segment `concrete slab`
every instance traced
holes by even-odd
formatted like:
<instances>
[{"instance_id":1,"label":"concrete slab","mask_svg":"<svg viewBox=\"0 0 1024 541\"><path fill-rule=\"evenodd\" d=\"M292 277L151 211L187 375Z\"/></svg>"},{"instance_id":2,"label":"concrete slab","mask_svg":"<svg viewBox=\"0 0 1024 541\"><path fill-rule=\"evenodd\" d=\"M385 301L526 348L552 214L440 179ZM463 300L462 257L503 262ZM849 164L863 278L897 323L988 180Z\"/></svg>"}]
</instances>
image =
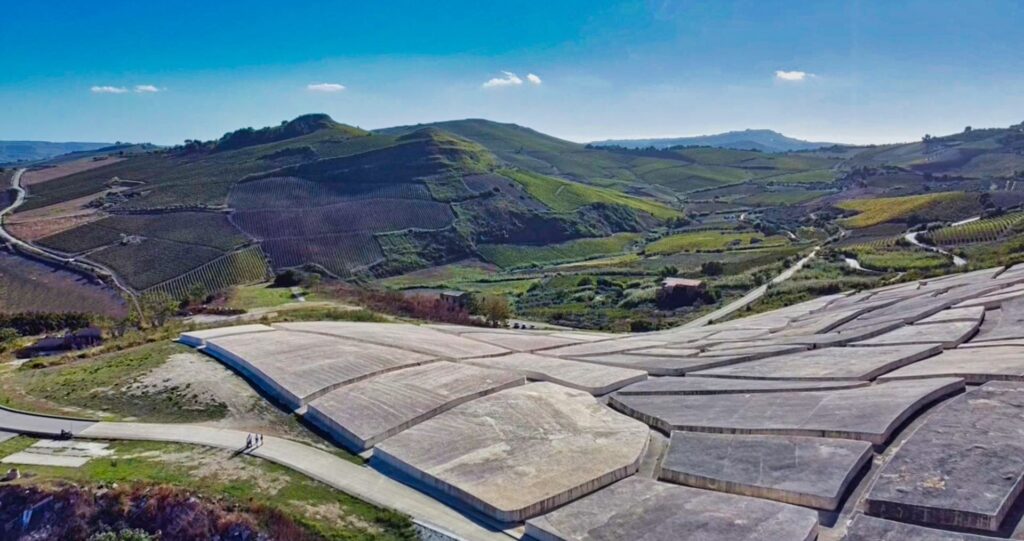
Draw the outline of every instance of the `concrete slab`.
<instances>
[{"instance_id":1,"label":"concrete slab","mask_svg":"<svg viewBox=\"0 0 1024 541\"><path fill-rule=\"evenodd\" d=\"M998 319L993 327L989 329L985 329L985 333L978 336L975 341L979 342L1018 339L1024 339L1024 298L1020 298L1005 302L1001 306Z\"/></svg>"},{"instance_id":2,"label":"concrete slab","mask_svg":"<svg viewBox=\"0 0 1024 541\"><path fill-rule=\"evenodd\" d=\"M668 484L634 477L623 481L546 515L527 521L526 528L527 537L541 541L621 541L810 541L816 538L818 526L817 513L811 510L764 500Z\"/></svg>"},{"instance_id":3,"label":"concrete slab","mask_svg":"<svg viewBox=\"0 0 1024 541\"><path fill-rule=\"evenodd\" d=\"M994 309L999 307L1005 302L1024 297L1024 285L1019 285L1006 288L996 293L972 299L965 300L953 307L960 308L982 306L988 310Z\"/></svg>"},{"instance_id":4,"label":"concrete slab","mask_svg":"<svg viewBox=\"0 0 1024 541\"><path fill-rule=\"evenodd\" d=\"M930 525L962 527L990 531L997 531L1024 486L1024 382L993 382L972 390L949 401L929 416L901 447L881 471L866 500L867 514Z\"/></svg>"},{"instance_id":5,"label":"concrete slab","mask_svg":"<svg viewBox=\"0 0 1024 541\"><path fill-rule=\"evenodd\" d=\"M394 371L335 389L309 402L305 418L331 435L335 441L356 452L360 452L406 429L465 402L525 383L525 378L513 373L444 361Z\"/></svg>"},{"instance_id":6,"label":"concrete slab","mask_svg":"<svg viewBox=\"0 0 1024 541\"><path fill-rule=\"evenodd\" d=\"M852 388L869 385L868 381L833 381L781 380L762 380L695 377L658 377L630 385L619 390L616 394L633 395L696 395L719 394L744 394L809 391L820 391Z\"/></svg>"},{"instance_id":7,"label":"concrete slab","mask_svg":"<svg viewBox=\"0 0 1024 541\"><path fill-rule=\"evenodd\" d=\"M581 357L570 358L575 361L607 366L611 366L641 370L653 375L666 376L680 376L690 372L738 363L748 360L746 356L704 357L650 356L617 353L599 356Z\"/></svg>"},{"instance_id":8,"label":"concrete slab","mask_svg":"<svg viewBox=\"0 0 1024 541\"><path fill-rule=\"evenodd\" d=\"M306 402L337 387L387 372L432 361L433 357L400 349L382 346L336 337L310 333L275 330L250 334L240 334L207 339L204 351L239 371L256 385L293 409L299 408Z\"/></svg>"},{"instance_id":9,"label":"concrete slab","mask_svg":"<svg viewBox=\"0 0 1024 541\"><path fill-rule=\"evenodd\" d=\"M663 460L659 479L689 486L772 500L830 511L835 510L846 496L848 486L873 456L870 443L850 440L786 436L743 435L726 435L689 432L673 432L668 450Z\"/></svg>"},{"instance_id":10,"label":"concrete slab","mask_svg":"<svg viewBox=\"0 0 1024 541\"><path fill-rule=\"evenodd\" d=\"M896 380L935 377L961 377L971 384L979 384L991 381L1024 381L1024 348L1016 346L995 346L983 348L960 348L944 351L939 355L905 367L880 377L879 380Z\"/></svg>"},{"instance_id":11,"label":"concrete slab","mask_svg":"<svg viewBox=\"0 0 1024 541\"><path fill-rule=\"evenodd\" d=\"M493 332L489 333L470 333L462 335L468 338L513 351L524 352L529 352L553 348L580 343L582 340L539 333L510 333Z\"/></svg>"},{"instance_id":12,"label":"concrete slab","mask_svg":"<svg viewBox=\"0 0 1024 541\"><path fill-rule=\"evenodd\" d=\"M898 320L908 324L924 319L950 307L954 301L946 298L925 295L911 298L868 312L857 317L854 321L873 322L889 320Z\"/></svg>"},{"instance_id":13,"label":"concrete slab","mask_svg":"<svg viewBox=\"0 0 1024 541\"><path fill-rule=\"evenodd\" d=\"M709 342L721 342L746 341L767 335L770 332L766 329L742 328L723 330L715 333L705 338L704 341Z\"/></svg>"},{"instance_id":14,"label":"concrete slab","mask_svg":"<svg viewBox=\"0 0 1024 541\"><path fill-rule=\"evenodd\" d=\"M184 344L194 347L204 346L207 339L224 337L238 334L242 334L273 331L273 328L266 325L258 324L241 325L186 332L180 334L178 341Z\"/></svg>"},{"instance_id":15,"label":"concrete slab","mask_svg":"<svg viewBox=\"0 0 1024 541\"><path fill-rule=\"evenodd\" d=\"M997 538L945 530L941 530L899 522L882 519L861 514L857 514L847 528L847 532L843 540L848 541L993 541Z\"/></svg>"},{"instance_id":16,"label":"concrete slab","mask_svg":"<svg viewBox=\"0 0 1024 541\"><path fill-rule=\"evenodd\" d=\"M430 356L458 359L508 353L506 349L465 338L422 326L393 323L317 322L276 323L275 328L352 339L363 343L390 346Z\"/></svg>"},{"instance_id":17,"label":"concrete slab","mask_svg":"<svg viewBox=\"0 0 1024 541\"><path fill-rule=\"evenodd\" d=\"M898 344L939 344L944 348L951 348L955 347L971 338L977 331L981 323L981 319L969 321L950 321L921 325L908 325L870 339L854 342L850 346L863 347L869 347L886 346Z\"/></svg>"},{"instance_id":18,"label":"concrete slab","mask_svg":"<svg viewBox=\"0 0 1024 541\"><path fill-rule=\"evenodd\" d=\"M6 456L0 459L0 463L7 464L55 467L78 468L89 462L92 458L85 456L69 456L41 454L23 451Z\"/></svg>"},{"instance_id":19,"label":"concrete slab","mask_svg":"<svg viewBox=\"0 0 1024 541\"><path fill-rule=\"evenodd\" d=\"M639 350L624 352L629 355L664 357L693 357L699 354L702 350L697 348L681 347L656 347L652 348L647 348Z\"/></svg>"},{"instance_id":20,"label":"concrete slab","mask_svg":"<svg viewBox=\"0 0 1024 541\"><path fill-rule=\"evenodd\" d=\"M544 513L636 472L647 446L649 431L645 425L604 407L589 394L550 383L532 383L481 398L452 409L384 441L376 447L371 464L392 471L500 522L517 522Z\"/></svg>"},{"instance_id":21,"label":"concrete slab","mask_svg":"<svg viewBox=\"0 0 1024 541\"><path fill-rule=\"evenodd\" d=\"M981 322L985 315L985 311L984 307L978 306L979 307L956 308L946 309L920 321L916 324L920 325L953 321L976 321Z\"/></svg>"},{"instance_id":22,"label":"concrete slab","mask_svg":"<svg viewBox=\"0 0 1024 541\"><path fill-rule=\"evenodd\" d=\"M667 433L677 430L731 434L793 435L855 439L881 445L888 441L897 427L917 412L941 398L961 392L964 388L963 380L955 378L934 378L918 380L897 381L850 389L830 391L703 395L633 395L613 394L608 405Z\"/></svg>"},{"instance_id":23,"label":"concrete slab","mask_svg":"<svg viewBox=\"0 0 1024 541\"><path fill-rule=\"evenodd\" d=\"M743 345L736 347L725 347L717 348L713 346L703 353L698 354L699 357L730 357L740 361L751 361L785 354L794 353L807 350L810 347L802 344L768 344L766 345Z\"/></svg>"},{"instance_id":24,"label":"concrete slab","mask_svg":"<svg viewBox=\"0 0 1024 541\"><path fill-rule=\"evenodd\" d=\"M0 431L0 443L4 443L3 442L11 439L17 436L18 434L10 432Z\"/></svg>"},{"instance_id":25,"label":"concrete slab","mask_svg":"<svg viewBox=\"0 0 1024 541\"><path fill-rule=\"evenodd\" d=\"M0 463L13 464L78 468L85 464L93 458L107 456L113 454L106 443L77 441L73 440L48 440L44 439L36 442L24 450L7 456L0 459Z\"/></svg>"},{"instance_id":26,"label":"concrete slab","mask_svg":"<svg viewBox=\"0 0 1024 541\"><path fill-rule=\"evenodd\" d=\"M977 341L973 340L960 345L957 349L963 349L980 348L1009 346L1020 347L1024 347L1024 338L1019 339L998 340L986 341Z\"/></svg>"},{"instance_id":27,"label":"concrete slab","mask_svg":"<svg viewBox=\"0 0 1024 541\"><path fill-rule=\"evenodd\" d=\"M667 342L661 340L635 337L578 344L547 350L545 354L554 356L576 358L610 354L653 347L665 346Z\"/></svg>"},{"instance_id":28,"label":"concrete slab","mask_svg":"<svg viewBox=\"0 0 1024 541\"><path fill-rule=\"evenodd\" d=\"M800 379L830 381L835 380L871 380L888 372L937 354L941 351L941 345L935 344L919 345L877 346L869 349L849 347L817 349L728 366L693 372L692 376L734 378L767 379Z\"/></svg>"},{"instance_id":29,"label":"concrete slab","mask_svg":"<svg viewBox=\"0 0 1024 541\"><path fill-rule=\"evenodd\" d=\"M594 395L603 395L630 384L645 380L648 374L644 371L610 366L606 366L526 353L466 360L464 362L483 367L510 371L535 381L545 381L587 392Z\"/></svg>"}]
</instances>

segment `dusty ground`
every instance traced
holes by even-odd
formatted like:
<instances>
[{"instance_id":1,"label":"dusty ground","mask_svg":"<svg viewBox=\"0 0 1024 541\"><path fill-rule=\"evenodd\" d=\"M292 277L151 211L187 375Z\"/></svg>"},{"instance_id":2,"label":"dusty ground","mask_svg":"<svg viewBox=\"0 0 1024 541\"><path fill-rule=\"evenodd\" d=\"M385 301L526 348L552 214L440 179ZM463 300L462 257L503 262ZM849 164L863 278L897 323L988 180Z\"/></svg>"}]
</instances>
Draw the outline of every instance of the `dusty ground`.
<instances>
[{"instance_id":1,"label":"dusty ground","mask_svg":"<svg viewBox=\"0 0 1024 541\"><path fill-rule=\"evenodd\" d=\"M17 213L9 217L6 222L6 227L14 236L26 241L32 241L106 217L105 213L99 212L97 208L88 207L88 203L107 192L103 191L61 203Z\"/></svg>"},{"instance_id":2,"label":"dusty ground","mask_svg":"<svg viewBox=\"0 0 1024 541\"><path fill-rule=\"evenodd\" d=\"M109 157L101 160L94 160L91 158L87 158L61 164L57 166L33 171L27 171L22 178L22 186L29 186L38 184L73 174L117 163L125 159Z\"/></svg>"},{"instance_id":3,"label":"dusty ground","mask_svg":"<svg viewBox=\"0 0 1024 541\"><path fill-rule=\"evenodd\" d=\"M319 439L296 422L292 416L272 405L239 376L214 360L199 353L187 352L172 355L161 365L138 378L121 392L145 394L158 394L164 392L187 392L198 409L220 404L226 407L227 413L225 418L200 424L298 438L319 443Z\"/></svg>"}]
</instances>

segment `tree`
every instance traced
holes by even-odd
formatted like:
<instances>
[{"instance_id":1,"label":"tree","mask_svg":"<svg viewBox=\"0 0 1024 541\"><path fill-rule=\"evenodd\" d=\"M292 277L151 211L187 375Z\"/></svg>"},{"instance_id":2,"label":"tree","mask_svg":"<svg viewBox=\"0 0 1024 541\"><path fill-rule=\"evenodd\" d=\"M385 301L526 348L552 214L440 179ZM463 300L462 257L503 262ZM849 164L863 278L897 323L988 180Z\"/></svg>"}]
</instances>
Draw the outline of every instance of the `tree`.
<instances>
[{"instance_id":1,"label":"tree","mask_svg":"<svg viewBox=\"0 0 1024 541\"><path fill-rule=\"evenodd\" d=\"M721 275L724 271L724 266L721 262L717 261L708 261L701 264L701 271L703 275L710 276L716 276Z\"/></svg>"},{"instance_id":2,"label":"tree","mask_svg":"<svg viewBox=\"0 0 1024 541\"><path fill-rule=\"evenodd\" d=\"M479 310L489 323L496 324L500 324L505 322L511 317L511 311L506 297L494 295L490 295L482 298L479 304Z\"/></svg>"},{"instance_id":3,"label":"tree","mask_svg":"<svg viewBox=\"0 0 1024 541\"><path fill-rule=\"evenodd\" d=\"M161 326L165 324L167 320L177 312L179 304L176 300L166 293L161 291L144 294L141 299L141 308L147 319L151 321L155 326Z\"/></svg>"}]
</instances>

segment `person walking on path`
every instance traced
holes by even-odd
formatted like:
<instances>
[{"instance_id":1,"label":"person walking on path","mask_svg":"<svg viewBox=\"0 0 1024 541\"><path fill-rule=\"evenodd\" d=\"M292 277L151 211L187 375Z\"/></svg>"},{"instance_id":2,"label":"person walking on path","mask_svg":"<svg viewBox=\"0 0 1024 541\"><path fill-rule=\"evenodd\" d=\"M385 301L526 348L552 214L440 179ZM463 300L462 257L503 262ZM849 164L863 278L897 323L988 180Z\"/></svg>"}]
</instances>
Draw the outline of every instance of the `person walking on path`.
<instances>
[{"instance_id":1,"label":"person walking on path","mask_svg":"<svg viewBox=\"0 0 1024 541\"><path fill-rule=\"evenodd\" d=\"M247 436L246 444L245 449L250 449L253 445L253 434L249 433Z\"/></svg>"}]
</instances>

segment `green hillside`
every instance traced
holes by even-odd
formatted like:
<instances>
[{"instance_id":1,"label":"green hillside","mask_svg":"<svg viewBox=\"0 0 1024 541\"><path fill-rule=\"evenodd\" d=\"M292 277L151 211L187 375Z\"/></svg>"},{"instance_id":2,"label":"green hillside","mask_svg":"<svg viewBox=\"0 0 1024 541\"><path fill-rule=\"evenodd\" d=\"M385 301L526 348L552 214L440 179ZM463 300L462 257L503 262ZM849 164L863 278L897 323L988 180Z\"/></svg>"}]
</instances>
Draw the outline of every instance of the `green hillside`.
<instances>
[{"instance_id":1,"label":"green hillside","mask_svg":"<svg viewBox=\"0 0 1024 541\"><path fill-rule=\"evenodd\" d=\"M17 216L45 216L42 224L56 232L37 240L45 246L108 266L137 291L165 284L167 293L183 294L194 277L203 277L208 287L222 287L235 278L245 282L262 273L251 255L266 256L270 268L279 269L313 265L336 277L383 276L441 264L477 253L477 244L527 242L540 245L626 233L640 233L682 213L665 204L617 191L509 168L509 163L481 144L436 126L390 134L372 133L336 122L325 115L306 115L274 127L236 130L215 141L189 141L175 148L126 154L122 161L31 185ZM244 249L247 272L214 270L215 262L230 261ZM70 228L63 223L65 212L75 217Z\"/></svg>"}]
</instances>

